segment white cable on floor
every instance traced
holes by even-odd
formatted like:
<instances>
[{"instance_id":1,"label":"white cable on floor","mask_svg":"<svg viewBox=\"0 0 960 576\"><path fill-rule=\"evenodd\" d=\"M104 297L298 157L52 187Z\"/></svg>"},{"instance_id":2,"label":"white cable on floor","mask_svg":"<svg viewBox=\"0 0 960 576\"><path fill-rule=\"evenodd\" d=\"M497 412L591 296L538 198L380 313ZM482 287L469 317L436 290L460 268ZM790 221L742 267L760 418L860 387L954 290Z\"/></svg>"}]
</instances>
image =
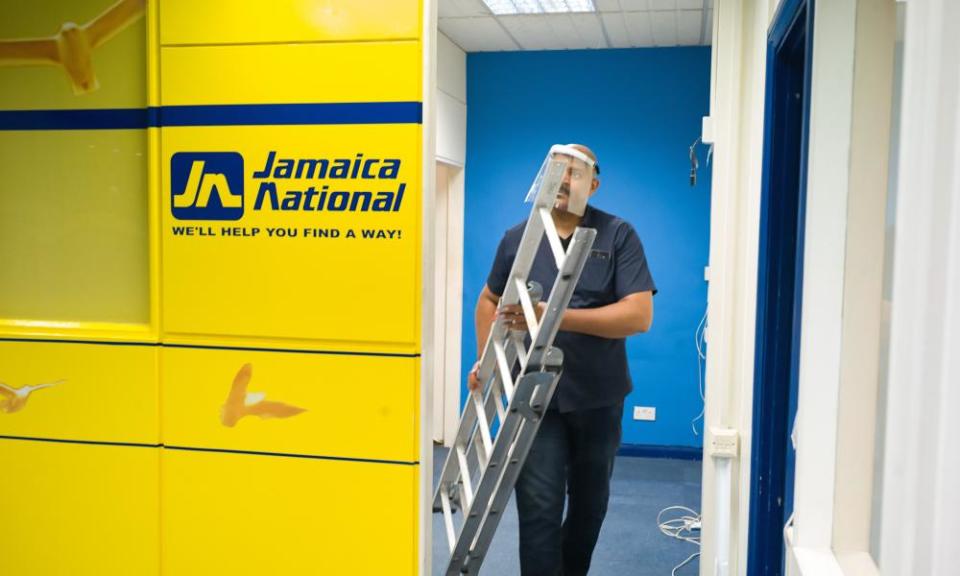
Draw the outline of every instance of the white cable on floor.
<instances>
[{"instance_id":1,"label":"white cable on floor","mask_svg":"<svg viewBox=\"0 0 960 576\"><path fill-rule=\"evenodd\" d=\"M670 506L660 511L657 516L657 525L662 533L672 538L694 544L699 548L700 544L701 515L689 508L682 506ZM682 562L673 568L670 576L676 576L679 569L688 564L700 555L699 551L692 554ZM687 514L664 521L663 516L668 512L673 510L685 512Z\"/></svg>"}]
</instances>

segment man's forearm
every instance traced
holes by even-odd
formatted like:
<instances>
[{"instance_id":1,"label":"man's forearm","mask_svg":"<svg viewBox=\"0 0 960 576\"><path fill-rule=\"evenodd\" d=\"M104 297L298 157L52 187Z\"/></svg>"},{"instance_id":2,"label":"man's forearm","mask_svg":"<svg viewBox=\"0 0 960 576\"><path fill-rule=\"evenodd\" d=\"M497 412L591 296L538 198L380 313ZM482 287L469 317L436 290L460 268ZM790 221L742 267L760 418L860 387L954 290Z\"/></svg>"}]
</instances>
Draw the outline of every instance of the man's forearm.
<instances>
[{"instance_id":1,"label":"man's forearm","mask_svg":"<svg viewBox=\"0 0 960 576\"><path fill-rule=\"evenodd\" d=\"M477 339L477 358L479 359L482 355L493 323L496 317L497 308L497 304L482 295L477 304L475 312L475 328Z\"/></svg>"},{"instance_id":2,"label":"man's forearm","mask_svg":"<svg viewBox=\"0 0 960 576\"><path fill-rule=\"evenodd\" d=\"M560 330L587 334L595 336L613 339L623 338L638 333L648 331L652 321L652 305L643 299L624 300L598 308L582 309L569 309L565 312L561 322Z\"/></svg>"}]
</instances>

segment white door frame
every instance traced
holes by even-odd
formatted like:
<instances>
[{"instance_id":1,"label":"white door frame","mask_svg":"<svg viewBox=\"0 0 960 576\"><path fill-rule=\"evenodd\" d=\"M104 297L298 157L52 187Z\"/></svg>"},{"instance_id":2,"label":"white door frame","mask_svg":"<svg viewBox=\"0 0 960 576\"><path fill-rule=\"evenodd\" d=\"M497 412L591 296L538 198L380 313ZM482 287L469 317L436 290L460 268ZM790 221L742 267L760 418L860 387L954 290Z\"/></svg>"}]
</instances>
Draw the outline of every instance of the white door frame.
<instances>
[{"instance_id":1,"label":"white door frame","mask_svg":"<svg viewBox=\"0 0 960 576\"><path fill-rule=\"evenodd\" d=\"M436 168L437 176L437 188L434 225L435 293L434 340L436 344L436 353L433 358L434 372L432 408L434 417L433 428L433 440L450 448L455 440L460 413L461 373L461 350L464 213L464 171L461 166L438 159Z\"/></svg>"}]
</instances>

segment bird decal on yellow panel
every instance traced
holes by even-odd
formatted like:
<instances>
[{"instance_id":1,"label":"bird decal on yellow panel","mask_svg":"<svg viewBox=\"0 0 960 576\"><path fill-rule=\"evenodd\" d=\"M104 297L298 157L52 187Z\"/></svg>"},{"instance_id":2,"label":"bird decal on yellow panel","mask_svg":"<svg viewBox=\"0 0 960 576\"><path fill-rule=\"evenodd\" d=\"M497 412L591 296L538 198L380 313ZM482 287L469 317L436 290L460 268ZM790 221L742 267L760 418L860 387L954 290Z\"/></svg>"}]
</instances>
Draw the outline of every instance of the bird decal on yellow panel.
<instances>
[{"instance_id":1,"label":"bird decal on yellow panel","mask_svg":"<svg viewBox=\"0 0 960 576\"><path fill-rule=\"evenodd\" d=\"M0 66L61 65L70 79L75 95L95 91L99 86L94 70L92 56L94 49L105 43L144 14L146 0L119 0L87 24L80 26L72 22L63 23L58 33L54 37L26 39L0 40Z\"/></svg>"},{"instance_id":2,"label":"bird decal on yellow panel","mask_svg":"<svg viewBox=\"0 0 960 576\"><path fill-rule=\"evenodd\" d=\"M26 385L19 388L14 388L4 383L0 382L0 412L9 413L17 412L23 409L32 393L38 390L51 387L56 386L65 382L65 380L58 380L52 382L33 385Z\"/></svg>"},{"instance_id":3,"label":"bird decal on yellow panel","mask_svg":"<svg viewBox=\"0 0 960 576\"><path fill-rule=\"evenodd\" d=\"M240 419L253 414L263 419L272 418L288 418L307 411L303 408L279 402L266 400L264 393L252 392L246 392L252 376L252 365L248 363L242 366L235 376L225 404L221 407L221 421L224 426L231 427L235 426Z\"/></svg>"}]
</instances>

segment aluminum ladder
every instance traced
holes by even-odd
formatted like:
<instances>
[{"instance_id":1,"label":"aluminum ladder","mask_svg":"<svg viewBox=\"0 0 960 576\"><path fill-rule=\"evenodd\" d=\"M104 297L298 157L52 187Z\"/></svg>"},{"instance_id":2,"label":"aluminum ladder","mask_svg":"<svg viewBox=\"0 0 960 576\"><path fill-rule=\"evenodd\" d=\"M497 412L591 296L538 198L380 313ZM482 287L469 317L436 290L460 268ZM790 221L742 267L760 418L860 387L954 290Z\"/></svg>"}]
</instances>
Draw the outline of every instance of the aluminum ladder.
<instances>
[{"instance_id":1,"label":"aluminum ladder","mask_svg":"<svg viewBox=\"0 0 960 576\"><path fill-rule=\"evenodd\" d=\"M525 346L527 331L511 331L499 314L490 332L479 366L480 387L470 392L462 414L454 444L447 456L433 500L433 512L442 512L451 556L444 571L447 576L478 573L495 531L538 429L541 416L549 405L562 370L562 351L552 347L563 314L569 303L595 238L596 230L577 227L567 250L563 248L551 214L568 162L548 156L531 190L533 205L499 307L520 303L530 334L530 347ZM547 238L559 271L541 319L537 321L535 308L543 289L527 279L544 234ZM459 525L455 520L455 511L461 511Z\"/></svg>"}]
</instances>

